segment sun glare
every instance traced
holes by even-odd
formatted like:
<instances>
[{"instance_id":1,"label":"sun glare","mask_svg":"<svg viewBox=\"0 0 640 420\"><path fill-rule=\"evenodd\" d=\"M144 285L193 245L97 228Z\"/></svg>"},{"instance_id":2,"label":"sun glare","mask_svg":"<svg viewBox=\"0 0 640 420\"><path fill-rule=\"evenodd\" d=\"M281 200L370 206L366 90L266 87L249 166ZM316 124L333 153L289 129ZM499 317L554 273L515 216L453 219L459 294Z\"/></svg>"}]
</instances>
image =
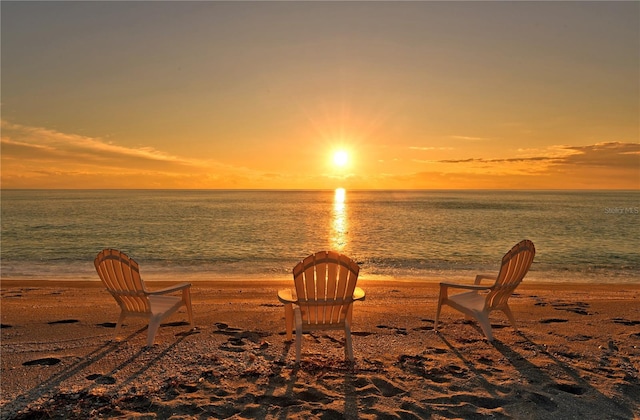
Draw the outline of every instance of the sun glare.
<instances>
[{"instance_id":1,"label":"sun glare","mask_svg":"<svg viewBox=\"0 0 640 420\"><path fill-rule=\"evenodd\" d=\"M348 161L348 156L347 152L343 150L339 150L334 153L333 158L334 164L339 167L343 167L347 165Z\"/></svg>"}]
</instances>

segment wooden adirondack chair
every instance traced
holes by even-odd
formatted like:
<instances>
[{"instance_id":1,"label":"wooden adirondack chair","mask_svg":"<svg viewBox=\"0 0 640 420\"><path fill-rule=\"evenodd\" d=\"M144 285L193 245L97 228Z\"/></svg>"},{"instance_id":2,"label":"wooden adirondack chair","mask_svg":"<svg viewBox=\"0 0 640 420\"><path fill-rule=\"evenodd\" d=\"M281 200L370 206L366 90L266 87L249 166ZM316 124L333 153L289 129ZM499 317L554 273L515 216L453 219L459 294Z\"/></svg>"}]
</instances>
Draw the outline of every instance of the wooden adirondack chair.
<instances>
[{"instance_id":1,"label":"wooden adirondack chair","mask_svg":"<svg viewBox=\"0 0 640 420\"><path fill-rule=\"evenodd\" d=\"M474 285L469 285L450 283L445 282L441 283L436 316L434 323L434 330L437 330L442 305L448 305L462 312L468 317L473 317L478 321L485 335L489 341L493 341L493 336L489 316L491 311L500 310L505 313L513 327L517 330L516 321L508 305L508 299L527 273L535 256L535 246L530 240L522 240L503 256L500 270L497 276L477 275ZM470 291L449 296L449 288L466 289ZM495 282L491 285L484 286L480 284L483 279L490 279Z\"/></svg>"},{"instance_id":2,"label":"wooden adirondack chair","mask_svg":"<svg viewBox=\"0 0 640 420\"><path fill-rule=\"evenodd\" d=\"M282 290L278 292L278 298L285 306L285 313L287 340L291 340L293 324L295 319L296 337L296 363L300 361L302 333L317 330L330 330L345 329L345 355L350 361L354 360L351 337L351 325L353 302L365 299L365 293L362 289L356 286L359 270L359 265L346 256L333 251L321 251L307 257L293 268L295 291L289 290Z\"/></svg>"},{"instance_id":3,"label":"wooden adirondack chair","mask_svg":"<svg viewBox=\"0 0 640 420\"><path fill-rule=\"evenodd\" d=\"M158 329L162 321L177 311L183 304L187 309L190 325L193 325L193 318L190 293L190 283L184 283L160 290L154 291L147 290L141 277L138 264L124 253L114 249L105 249L96 256L94 264L100 278L108 290L121 308L121 313L116 326L115 334L117 338L125 317L130 316L147 318L149 321L147 341L147 346L152 346ZM179 291L183 292L181 297L165 295Z\"/></svg>"}]
</instances>

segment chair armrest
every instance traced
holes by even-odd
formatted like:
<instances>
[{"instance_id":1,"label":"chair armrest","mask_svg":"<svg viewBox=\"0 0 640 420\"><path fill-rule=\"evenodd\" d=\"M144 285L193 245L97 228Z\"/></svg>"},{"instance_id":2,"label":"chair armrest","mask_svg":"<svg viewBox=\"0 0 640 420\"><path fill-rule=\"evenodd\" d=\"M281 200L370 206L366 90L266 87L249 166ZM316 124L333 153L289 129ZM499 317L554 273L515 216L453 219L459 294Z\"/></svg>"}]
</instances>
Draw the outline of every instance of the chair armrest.
<instances>
[{"instance_id":1,"label":"chair armrest","mask_svg":"<svg viewBox=\"0 0 640 420\"><path fill-rule=\"evenodd\" d=\"M365 294L364 290L359 287L355 287L353 294L353 301L365 300Z\"/></svg>"},{"instance_id":2,"label":"chair armrest","mask_svg":"<svg viewBox=\"0 0 640 420\"><path fill-rule=\"evenodd\" d=\"M459 284L453 283L441 282L440 285L441 288L454 288L472 290L488 290L492 288L492 286L473 285L465 284Z\"/></svg>"},{"instance_id":3,"label":"chair armrest","mask_svg":"<svg viewBox=\"0 0 640 420\"><path fill-rule=\"evenodd\" d=\"M497 280L497 276L496 276L480 274L476 276L475 282L474 284L478 285L484 279L486 279L491 280L495 282Z\"/></svg>"},{"instance_id":4,"label":"chair armrest","mask_svg":"<svg viewBox=\"0 0 640 420\"><path fill-rule=\"evenodd\" d=\"M182 283L167 288L154 291L148 291L147 294L150 295L159 295L166 294L179 291L185 289L187 289L191 287L191 283Z\"/></svg>"},{"instance_id":5,"label":"chair armrest","mask_svg":"<svg viewBox=\"0 0 640 420\"><path fill-rule=\"evenodd\" d=\"M278 298L281 303L286 304L290 304L297 303L297 298L290 289L284 289L286 290L282 290L278 291Z\"/></svg>"}]
</instances>

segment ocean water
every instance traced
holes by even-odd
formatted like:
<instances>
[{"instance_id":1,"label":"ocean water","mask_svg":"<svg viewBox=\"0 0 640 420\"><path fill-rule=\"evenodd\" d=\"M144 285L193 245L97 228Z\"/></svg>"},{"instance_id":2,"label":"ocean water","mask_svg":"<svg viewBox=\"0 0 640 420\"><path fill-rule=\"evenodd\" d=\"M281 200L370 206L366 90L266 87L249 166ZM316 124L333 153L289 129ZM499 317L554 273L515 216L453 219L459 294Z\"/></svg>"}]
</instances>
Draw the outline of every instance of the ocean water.
<instances>
[{"instance_id":1,"label":"ocean water","mask_svg":"<svg viewBox=\"0 0 640 420\"><path fill-rule=\"evenodd\" d=\"M2 190L1 195L1 279L48 279L99 280L92 265L95 255L104 248L118 248L138 260L144 278L151 280L290 279L292 266L310 253L331 248L349 255L361 265L361 277L373 279L406 279L430 281L473 279L476 272L491 273L497 271L502 255L524 237L536 244L536 259L525 281L613 282L640 282L640 191L328 191L112 190Z\"/></svg>"}]
</instances>

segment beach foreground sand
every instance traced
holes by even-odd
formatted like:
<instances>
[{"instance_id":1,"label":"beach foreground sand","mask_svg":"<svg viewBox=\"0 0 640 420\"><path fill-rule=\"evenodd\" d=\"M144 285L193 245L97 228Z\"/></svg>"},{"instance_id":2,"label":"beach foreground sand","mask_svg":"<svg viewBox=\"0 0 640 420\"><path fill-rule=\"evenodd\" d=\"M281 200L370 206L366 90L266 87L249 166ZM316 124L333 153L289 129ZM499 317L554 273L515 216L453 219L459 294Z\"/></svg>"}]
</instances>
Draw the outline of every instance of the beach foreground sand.
<instances>
[{"instance_id":1,"label":"beach foreground sand","mask_svg":"<svg viewBox=\"0 0 640 420\"><path fill-rule=\"evenodd\" d=\"M366 281L358 283L367 293L366 301L355 304L353 333L355 364L345 363L341 332L319 332L304 336L301 366L294 365L295 347L284 339L284 309L275 296L278 289L289 287L289 282L198 282L193 284L194 329L187 324L184 310L173 316L160 328L154 347L145 349L146 325L142 319L129 319L123 331L124 341L111 341L120 309L99 282L2 282L1 419L36 418L411 418L622 419L640 418L640 284L608 285L523 283L510 302L519 325L519 333L509 326L503 313L492 314L496 341L488 343L475 323L466 323L461 313L444 307L440 334L432 330L438 291L437 283ZM152 289L164 284L150 283Z\"/></svg>"}]
</instances>

